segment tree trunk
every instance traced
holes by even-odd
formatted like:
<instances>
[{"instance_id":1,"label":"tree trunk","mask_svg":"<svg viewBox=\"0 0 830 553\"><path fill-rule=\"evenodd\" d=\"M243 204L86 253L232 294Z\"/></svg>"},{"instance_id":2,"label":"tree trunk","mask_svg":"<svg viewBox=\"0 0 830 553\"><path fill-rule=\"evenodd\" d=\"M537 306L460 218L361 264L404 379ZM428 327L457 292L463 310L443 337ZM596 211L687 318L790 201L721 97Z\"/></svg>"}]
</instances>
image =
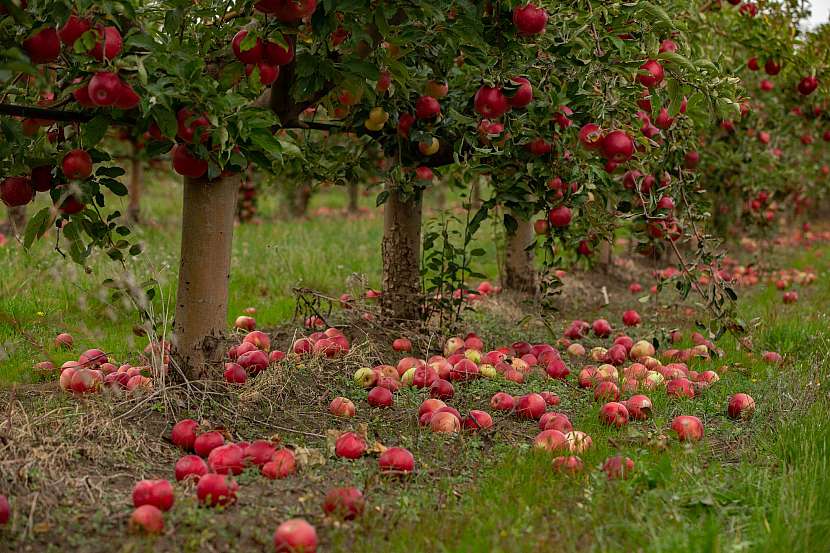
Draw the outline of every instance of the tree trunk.
<instances>
[{"instance_id":1,"label":"tree trunk","mask_svg":"<svg viewBox=\"0 0 830 553\"><path fill-rule=\"evenodd\" d=\"M131 166L129 183L127 217L130 222L136 223L140 222L140 203L142 191L143 173L143 163L138 154L138 150L135 144L133 144L133 150L131 160Z\"/></svg>"},{"instance_id":2,"label":"tree trunk","mask_svg":"<svg viewBox=\"0 0 830 553\"><path fill-rule=\"evenodd\" d=\"M214 371L211 365L221 363L224 353L219 342L227 327L228 292L234 219L240 175L213 180L186 178L184 184L180 269L174 326L174 357L179 363L185 377L191 379L212 378L222 373Z\"/></svg>"},{"instance_id":3,"label":"tree trunk","mask_svg":"<svg viewBox=\"0 0 830 553\"><path fill-rule=\"evenodd\" d=\"M382 306L386 315L392 318L402 320L419 320L421 314L420 259L422 208L422 198L421 191L415 191L411 198L403 198L397 189L391 189L384 208L384 235L382 241L383 287Z\"/></svg>"},{"instance_id":4,"label":"tree trunk","mask_svg":"<svg viewBox=\"0 0 830 553\"><path fill-rule=\"evenodd\" d=\"M297 187L294 192L292 210L292 214L295 218L299 218L305 216L308 208L312 193L311 185L307 184L302 184Z\"/></svg>"},{"instance_id":5,"label":"tree trunk","mask_svg":"<svg viewBox=\"0 0 830 553\"><path fill-rule=\"evenodd\" d=\"M537 273L534 264L534 253L532 249L527 250L528 246L535 240L534 229L531 221L525 220L513 212L512 214L518 225L514 233L507 232L506 237L504 272L504 280L503 285L505 289L524 294L528 294L534 297L538 295Z\"/></svg>"},{"instance_id":6,"label":"tree trunk","mask_svg":"<svg viewBox=\"0 0 830 553\"><path fill-rule=\"evenodd\" d=\"M481 196L481 176L474 179L471 189L470 204L473 209L479 209L482 203Z\"/></svg>"},{"instance_id":7,"label":"tree trunk","mask_svg":"<svg viewBox=\"0 0 830 553\"><path fill-rule=\"evenodd\" d=\"M441 183L431 188L435 191L435 208L440 211L444 211L446 204L446 196L445 187L443 183Z\"/></svg>"},{"instance_id":8,"label":"tree trunk","mask_svg":"<svg viewBox=\"0 0 830 553\"><path fill-rule=\"evenodd\" d=\"M16 207L7 207L7 218L9 230L10 233L17 236L23 235L27 223L26 210L25 206L20 206Z\"/></svg>"},{"instance_id":9,"label":"tree trunk","mask_svg":"<svg viewBox=\"0 0 830 553\"><path fill-rule=\"evenodd\" d=\"M603 273L607 274L610 270L613 261L612 250L612 243L603 239L599 244L599 265ZM612 236L611 240L613 240Z\"/></svg>"},{"instance_id":10,"label":"tree trunk","mask_svg":"<svg viewBox=\"0 0 830 553\"><path fill-rule=\"evenodd\" d=\"M354 214L359 212L359 185L355 182L351 182L347 185L348 193L348 205L347 210L349 214Z\"/></svg>"}]
</instances>

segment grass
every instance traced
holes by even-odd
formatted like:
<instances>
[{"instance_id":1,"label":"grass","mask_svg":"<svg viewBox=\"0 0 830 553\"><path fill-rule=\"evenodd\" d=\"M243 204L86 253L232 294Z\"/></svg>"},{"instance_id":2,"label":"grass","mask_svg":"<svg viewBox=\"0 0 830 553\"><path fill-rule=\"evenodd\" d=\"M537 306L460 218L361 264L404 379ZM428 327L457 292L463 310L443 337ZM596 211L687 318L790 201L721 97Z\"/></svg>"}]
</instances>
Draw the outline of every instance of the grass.
<instances>
[{"instance_id":1,"label":"grass","mask_svg":"<svg viewBox=\"0 0 830 553\"><path fill-rule=\"evenodd\" d=\"M147 398L72 397L42 386L0 390L9 407L0 424L0 492L11 495L14 515L9 530L0 530L0 550L169 551L270 550L271 532L281 520L300 515L315 523L326 551L477 552L589 551L708 552L825 552L830 542L830 398L827 391L830 245L823 244L778 261L794 268L817 268L817 282L800 290L800 303L783 307L775 287L765 284L743 294L742 318L760 321L752 336L758 352L772 349L786 356L783 365L771 365L739 349L729 336L722 340L725 357L691 367L697 370L725 367L717 384L693 400L673 400L653 391L654 418L616 430L600 425L591 392L535 374L524 385L480 379L458 387L451 404L462 412L485 407L496 390L517 394L550 389L561 397L559 409L592 438L595 446L582 455L586 470L575 478L552 472L550 456L529 447L538 430L535 423L497 415L495 431L447 438L418 427L412 415L425 394L411 389L401 389L391 410L368 409L365 391L351 383L351 374L361 365L397 360L384 343L353 341L355 354L332 362L286 362L251 381L240 390L212 390L198 401L172 394ZM32 364L47 357L61 362L94 345L131 361L144 342L130 332L136 321L130 310L109 301L99 282L116 274L112 263L95 257L87 274L55 254L47 240L26 253L10 245L0 250L0 383L33 381ZM370 285L379 286L381 220L377 217L348 219L330 212L302 221L278 218L280 201L262 194L263 224L239 226L234 248L230 318L253 305L261 327L288 321L294 309L291 287L301 284L336 295L348 289L351 274L365 275ZM179 452L161 438L170 430L169 412L227 429L236 440L275 437L324 461L304 464L296 476L272 483L251 472L242 473L240 503L224 512L198 508L187 485L176 484L176 507L165 516L168 532L156 539L125 535L129 490L138 478L168 478ZM146 253L129 264L135 278L157 277L163 293L154 306L161 316L175 286L179 186L155 175L144 208L149 222L135 229ZM409 479L389 479L378 473L374 457L348 462L327 454L327 432L366 427L371 440L412 449L418 469ZM522 305L499 300L471 316L467 324L491 344L555 339ZM358 485L368 497L367 513L347 525L322 518L318 503L331 485ZM612 289L613 304L601 312L581 301L548 320L559 333L571 318L603 315L615 322L633 299ZM707 430L703 443L680 445L668 430L671 419L680 413L700 416ZM633 334L648 337L665 321L677 325L679 309L653 302L638 307L647 324ZM728 396L740 391L753 395L759 408L750 421L733 421L724 416ZM635 471L628 480L609 481L598 468L609 455L625 455L636 461ZM327 415L326 406L334 395L350 396L358 406L358 417L346 422ZM344 206L346 194L336 189L316 196L311 210ZM64 329L76 335L73 352L55 351L50 342ZM479 242L488 249L480 270L494 276L493 243L484 233ZM599 290L584 288L581 295L597 298ZM681 326L687 336L692 330L688 317Z\"/></svg>"}]
</instances>

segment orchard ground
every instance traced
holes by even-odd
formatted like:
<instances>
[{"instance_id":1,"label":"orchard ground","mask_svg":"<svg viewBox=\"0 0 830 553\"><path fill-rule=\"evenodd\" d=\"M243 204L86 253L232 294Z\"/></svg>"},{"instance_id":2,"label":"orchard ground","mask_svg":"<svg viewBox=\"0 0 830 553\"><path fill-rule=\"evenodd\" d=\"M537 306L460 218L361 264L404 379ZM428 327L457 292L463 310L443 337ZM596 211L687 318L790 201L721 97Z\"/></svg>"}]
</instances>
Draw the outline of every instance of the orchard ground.
<instances>
[{"instance_id":1,"label":"orchard ground","mask_svg":"<svg viewBox=\"0 0 830 553\"><path fill-rule=\"evenodd\" d=\"M351 381L357 367L399 360L376 328L356 322L346 330L353 348L344 360L287 360L236 389L217 384L206 389L171 388L160 395L75 397L61 392L55 382L31 370L34 364L48 357L59 363L90 347L101 347L118 360L134 360L147 341L131 332L137 321L129 309L111 306L99 282L112 275L112 264L102 259L92 264L93 274L86 275L51 249L47 239L27 254L11 243L0 249L0 335L4 356L0 366L4 411L0 428L0 491L12 499L12 520L0 532L0 551L115 550L200 551L270 550L273 530L285 519L300 515L314 524L326 551L821 551L830 543L830 425L827 387L830 244L784 248L760 256L767 268L812 268L819 276L813 285L798 288L800 302L786 307L771 282L741 291L743 319L753 322L754 356L740 349L729 335L719 341L724 357L691 365L694 370L718 369L722 379L695 399L667 399L664 389L647 393L654 403L654 417L618 430L601 425L592 391L577 388L574 376L585 361L568 362L573 374L565 383L536 374L523 384L481 379L458 385L451 404L464 414L471 409L490 410L489 399L497 390L517 394L547 390L557 393L562 403L556 408L593 439L594 446L582 455L586 470L575 477L552 472L550 455L530 447L539 425L496 413L493 430L448 437L418 426L415 413L425 393L403 388L391 409L370 409L365 392ZM234 252L229 323L248 306L256 307L259 328L274 328L275 347L286 350L299 323L289 323L295 305L292 287L298 284L332 294L360 291L351 273L366 275L369 286L379 287L381 221L376 211L352 220L326 210L307 220L240 226ZM283 480L269 481L255 472L243 472L238 503L222 511L199 508L191 485L176 484L176 505L165 516L166 532L156 539L128 534L131 488L140 478L173 478L173 465L181 453L168 440L170 424L165 412L178 419L189 416L224 430L235 440L277 439L295 448L301 466L298 473ZM610 274L568 277L560 312L546 319L554 333L521 303L505 296L485 301L466 321L490 349L519 340L554 342L572 319L608 318L618 330L623 310L635 308L643 315L644 325L630 332L634 338L653 336L659 328L680 328L687 347L698 307L676 305L670 292L643 304L625 288L634 279L649 287L648 268L627 261ZM169 309L175 281L179 185L156 182L144 206L147 224L137 228L147 248L131 266L138 280L157 278L163 292L153 305L160 314ZM375 453L353 462L335 458L330 452L333 434L346 430L366 431L370 443L407 447L415 454L416 472L405 479L379 474ZM364 490L367 511L353 523L324 519L320 504L329 487L351 485ZM680 444L668 428L674 415L699 416L707 432L702 443ZM737 392L750 393L759 407L751 420L737 422L726 417L727 398ZM599 467L607 457L620 454L635 460L630 479L609 481ZM327 405L337 394L352 398L357 406L357 417L344 421L328 414ZM318 195L310 210L344 206L345 192ZM419 357L436 352L435 336L413 336ZM51 341L63 330L75 335L74 349L57 351ZM263 219L277 216L279 202L261 195ZM489 228L479 238L491 261L496 257ZM760 352L770 350L785 355L781 365L761 361ZM495 261L478 268L498 280ZM600 286L606 285L612 303L605 307ZM611 341L590 338L585 345L608 345Z\"/></svg>"}]
</instances>

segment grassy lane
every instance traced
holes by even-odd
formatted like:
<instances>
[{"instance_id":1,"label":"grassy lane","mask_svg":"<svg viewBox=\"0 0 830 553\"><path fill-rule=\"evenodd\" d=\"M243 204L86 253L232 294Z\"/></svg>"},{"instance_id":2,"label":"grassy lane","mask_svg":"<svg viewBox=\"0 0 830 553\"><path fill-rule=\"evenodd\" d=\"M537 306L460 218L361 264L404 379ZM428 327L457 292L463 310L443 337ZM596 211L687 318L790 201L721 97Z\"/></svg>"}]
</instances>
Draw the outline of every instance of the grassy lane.
<instances>
[{"instance_id":1,"label":"grassy lane","mask_svg":"<svg viewBox=\"0 0 830 553\"><path fill-rule=\"evenodd\" d=\"M785 363L779 368L737 351L733 340L725 339L726 357L715 366L728 365L731 369L702 397L691 400L668 400L663 392L649 394L655 404L655 419L617 431L601 425L597 416L600 405L583 400L588 393L575 390L573 398L563 397L563 410L573 417L574 427L592 435L595 447L583 456L587 471L577 478L553 474L549 456L520 447L495 451L496 462L482 470L473 489L439 506L432 500L424 510L397 518L388 533L373 532L365 535L358 550L421 551L637 551L672 552L727 551L812 552L830 549L830 425L827 387L829 334L827 307L830 297L825 248L799 258L796 266L821 266L819 279L796 307L783 307L773 287L752 294L744 304L745 315L764 321L754 340L759 351L772 350L785 354ZM666 449L658 443L674 415L691 414L703 419L707 437L699 445L685 446L670 436ZM752 421L734 422L724 416L728 396L741 391L751 393L759 406ZM609 481L598 468L607 456L621 453L635 460L636 472L628 481Z\"/></svg>"}]
</instances>

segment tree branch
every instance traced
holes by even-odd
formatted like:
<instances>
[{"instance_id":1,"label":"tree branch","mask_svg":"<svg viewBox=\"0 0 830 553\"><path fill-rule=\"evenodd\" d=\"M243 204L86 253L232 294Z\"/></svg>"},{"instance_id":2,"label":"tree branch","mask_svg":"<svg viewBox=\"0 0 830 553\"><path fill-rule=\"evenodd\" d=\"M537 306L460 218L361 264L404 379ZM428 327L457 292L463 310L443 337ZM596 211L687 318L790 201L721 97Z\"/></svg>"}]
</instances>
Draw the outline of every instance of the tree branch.
<instances>
[{"instance_id":1,"label":"tree branch","mask_svg":"<svg viewBox=\"0 0 830 553\"><path fill-rule=\"evenodd\" d=\"M95 116L87 112L70 111L9 104L0 104L0 115L57 121L70 122L86 122L91 120Z\"/></svg>"}]
</instances>

